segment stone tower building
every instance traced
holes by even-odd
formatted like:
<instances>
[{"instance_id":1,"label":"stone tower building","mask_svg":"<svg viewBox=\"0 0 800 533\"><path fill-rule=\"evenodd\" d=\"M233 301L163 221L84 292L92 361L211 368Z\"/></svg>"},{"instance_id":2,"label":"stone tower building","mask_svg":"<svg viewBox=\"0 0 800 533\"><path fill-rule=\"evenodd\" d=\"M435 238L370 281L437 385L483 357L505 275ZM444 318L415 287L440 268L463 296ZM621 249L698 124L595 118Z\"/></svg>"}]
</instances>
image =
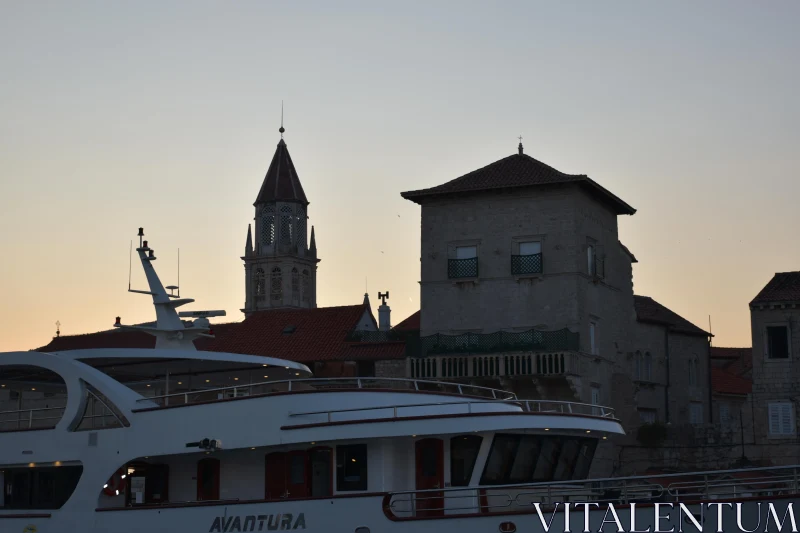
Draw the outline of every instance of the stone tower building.
<instances>
[{"instance_id":1,"label":"stone tower building","mask_svg":"<svg viewBox=\"0 0 800 533\"><path fill-rule=\"evenodd\" d=\"M249 224L244 258L246 294L245 308L241 310L247 315L257 311L279 308L316 308L316 271L318 260L313 226L309 244L307 236L307 208L309 204L283 137L284 127L280 127L281 138L254 204L255 210L255 231L254 236Z\"/></svg>"}]
</instances>

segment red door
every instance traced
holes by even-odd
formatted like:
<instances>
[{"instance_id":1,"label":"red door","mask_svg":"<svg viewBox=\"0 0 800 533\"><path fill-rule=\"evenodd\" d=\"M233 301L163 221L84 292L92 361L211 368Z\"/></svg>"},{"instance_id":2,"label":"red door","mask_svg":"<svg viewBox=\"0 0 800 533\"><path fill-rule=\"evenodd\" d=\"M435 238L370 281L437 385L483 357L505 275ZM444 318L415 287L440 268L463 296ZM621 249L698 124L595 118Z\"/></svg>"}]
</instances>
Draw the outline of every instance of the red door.
<instances>
[{"instance_id":1,"label":"red door","mask_svg":"<svg viewBox=\"0 0 800 533\"><path fill-rule=\"evenodd\" d=\"M444 471L443 448L443 440L431 438L416 441L416 489L421 490L443 488ZM423 492L416 495L416 517L443 516L444 501L443 492Z\"/></svg>"},{"instance_id":2,"label":"red door","mask_svg":"<svg viewBox=\"0 0 800 533\"><path fill-rule=\"evenodd\" d=\"M286 454L278 452L279 453L272 453L267 455L265 461L265 500L286 498Z\"/></svg>"},{"instance_id":3,"label":"red door","mask_svg":"<svg viewBox=\"0 0 800 533\"><path fill-rule=\"evenodd\" d=\"M309 454L305 451L294 451L286 454L286 460L287 464L286 469L286 484L288 493L287 497L291 499L296 498L304 498L310 496L309 471Z\"/></svg>"},{"instance_id":4,"label":"red door","mask_svg":"<svg viewBox=\"0 0 800 533\"><path fill-rule=\"evenodd\" d=\"M215 458L207 458L202 460L198 461L197 468L197 501L219 500L220 480L220 461Z\"/></svg>"}]
</instances>

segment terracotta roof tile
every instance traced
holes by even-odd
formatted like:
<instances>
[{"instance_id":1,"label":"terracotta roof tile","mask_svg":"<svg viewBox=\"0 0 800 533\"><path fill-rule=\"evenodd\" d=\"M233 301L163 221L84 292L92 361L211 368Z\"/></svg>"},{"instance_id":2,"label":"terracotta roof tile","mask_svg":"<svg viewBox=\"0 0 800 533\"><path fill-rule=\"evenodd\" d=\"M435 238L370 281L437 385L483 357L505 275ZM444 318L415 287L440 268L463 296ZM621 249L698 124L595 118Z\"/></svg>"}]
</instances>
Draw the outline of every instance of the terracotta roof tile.
<instances>
[{"instance_id":1,"label":"terracotta roof tile","mask_svg":"<svg viewBox=\"0 0 800 533\"><path fill-rule=\"evenodd\" d=\"M634 297L634 304L638 321L665 325L670 326L673 331L690 335L705 336L709 336L710 334L690 322L649 297L636 295Z\"/></svg>"},{"instance_id":2,"label":"terracotta roof tile","mask_svg":"<svg viewBox=\"0 0 800 533\"><path fill-rule=\"evenodd\" d=\"M398 324L392 329L396 331L411 331L420 329L420 324L421 312L417 311Z\"/></svg>"},{"instance_id":3,"label":"terracotta roof tile","mask_svg":"<svg viewBox=\"0 0 800 533\"><path fill-rule=\"evenodd\" d=\"M405 357L405 342L362 343L347 341L348 335L353 331L369 307L363 305L302 309L268 310L254 313L242 322L211 325L215 339L202 338L195 341L196 347L201 350L276 357L303 363L332 360L395 359ZM36 351L51 351L116 347L129 348L154 348L155 338L140 331L113 330L91 334L59 337Z\"/></svg>"},{"instance_id":4,"label":"terracotta roof tile","mask_svg":"<svg viewBox=\"0 0 800 533\"><path fill-rule=\"evenodd\" d=\"M739 376L744 376L750 373L753 365L752 348L718 347L711 347L711 358L713 363L720 368Z\"/></svg>"},{"instance_id":5,"label":"terracotta roof tile","mask_svg":"<svg viewBox=\"0 0 800 533\"><path fill-rule=\"evenodd\" d=\"M613 207L618 214L634 214L636 210L585 175L572 175L563 173L525 154L514 154L441 185L426 189L403 192L401 197L419 203L425 198L449 194L546 185L574 183L581 185Z\"/></svg>"},{"instance_id":6,"label":"terracotta roof tile","mask_svg":"<svg viewBox=\"0 0 800 533\"><path fill-rule=\"evenodd\" d=\"M770 281L758 294L750 303L750 305L759 303L780 302L800 302L800 272L790 272L776 273Z\"/></svg>"},{"instance_id":7,"label":"terracotta roof tile","mask_svg":"<svg viewBox=\"0 0 800 533\"><path fill-rule=\"evenodd\" d=\"M711 369L711 375L712 389L714 393L721 394L747 395L752 392L752 381L743 377L737 375L724 369L712 366Z\"/></svg>"}]
</instances>

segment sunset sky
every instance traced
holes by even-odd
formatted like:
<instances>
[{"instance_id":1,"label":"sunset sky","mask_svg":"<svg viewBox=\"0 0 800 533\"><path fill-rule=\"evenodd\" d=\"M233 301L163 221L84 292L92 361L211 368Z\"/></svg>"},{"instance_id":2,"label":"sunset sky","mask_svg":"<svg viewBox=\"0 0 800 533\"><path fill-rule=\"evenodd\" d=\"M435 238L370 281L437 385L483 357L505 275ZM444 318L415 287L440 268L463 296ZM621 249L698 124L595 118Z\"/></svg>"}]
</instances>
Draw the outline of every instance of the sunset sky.
<instances>
[{"instance_id":1,"label":"sunset sky","mask_svg":"<svg viewBox=\"0 0 800 533\"><path fill-rule=\"evenodd\" d=\"M0 265L0 350L25 350L48 344L60 320L62 335L110 328L118 314L129 324L154 318L150 298L127 293L129 245L141 225L159 258L156 266L165 284L177 282L177 251L180 247L181 294L198 300L190 309L226 309L226 321L240 320L244 297L243 252L254 201L278 141L281 101L285 101L285 138L306 193L319 251L318 306L356 304L362 300L366 282L374 305L378 291L390 291L393 323L419 309L419 206L400 198L400 192L439 184L516 152L520 133L526 153L562 171L587 174L638 210L633 217L620 217L620 237L640 261L634 268L634 292L652 297L705 329L710 319L718 346L750 346L749 302L775 272L800 270L800 175L800 30L800 2L437 2L227 2L150 0L135 2L1 2L0 7L0 219L3 255ZM133 288L146 288L140 265L133 265Z\"/></svg>"}]
</instances>

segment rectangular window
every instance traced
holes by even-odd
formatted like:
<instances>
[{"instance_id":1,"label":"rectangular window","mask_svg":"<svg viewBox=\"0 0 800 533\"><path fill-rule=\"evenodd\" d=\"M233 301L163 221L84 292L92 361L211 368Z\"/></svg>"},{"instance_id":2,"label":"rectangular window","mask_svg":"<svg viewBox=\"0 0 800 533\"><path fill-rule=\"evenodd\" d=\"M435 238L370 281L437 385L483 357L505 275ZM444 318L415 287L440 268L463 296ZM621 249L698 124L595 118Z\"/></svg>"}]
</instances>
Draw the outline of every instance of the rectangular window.
<instances>
[{"instance_id":1,"label":"rectangular window","mask_svg":"<svg viewBox=\"0 0 800 533\"><path fill-rule=\"evenodd\" d=\"M600 405L600 388L596 386L592 386L591 389L591 401L592 405Z\"/></svg>"},{"instance_id":2,"label":"rectangular window","mask_svg":"<svg viewBox=\"0 0 800 533\"><path fill-rule=\"evenodd\" d=\"M537 241L531 241L527 242L520 242L518 245L518 255L511 255L511 271L512 275L538 274L543 272L542 265L541 242Z\"/></svg>"},{"instance_id":3,"label":"rectangular window","mask_svg":"<svg viewBox=\"0 0 800 533\"><path fill-rule=\"evenodd\" d=\"M337 484L337 491L366 491L368 486L367 481L367 444L357 444L355 445L341 445L337 446L337 458L336 462Z\"/></svg>"},{"instance_id":4,"label":"rectangular window","mask_svg":"<svg viewBox=\"0 0 800 533\"><path fill-rule=\"evenodd\" d=\"M698 425L703 423L703 407L702 403L692 402L689 407L689 412L690 424Z\"/></svg>"},{"instance_id":5,"label":"rectangular window","mask_svg":"<svg viewBox=\"0 0 800 533\"><path fill-rule=\"evenodd\" d=\"M766 326L766 342L767 358L772 359L789 359L789 343L788 328L785 326Z\"/></svg>"},{"instance_id":6,"label":"rectangular window","mask_svg":"<svg viewBox=\"0 0 800 533\"><path fill-rule=\"evenodd\" d=\"M532 255L541 254L541 242L537 241L532 241L528 242L519 242L519 255L524 256L528 256Z\"/></svg>"},{"instance_id":7,"label":"rectangular window","mask_svg":"<svg viewBox=\"0 0 800 533\"><path fill-rule=\"evenodd\" d=\"M454 436L450 441L451 481L451 486L465 486L469 485L470 480L483 438L477 435Z\"/></svg>"},{"instance_id":8,"label":"rectangular window","mask_svg":"<svg viewBox=\"0 0 800 533\"><path fill-rule=\"evenodd\" d=\"M587 253L588 273L591 275L595 275L596 273L594 246L589 244L587 248Z\"/></svg>"},{"instance_id":9,"label":"rectangular window","mask_svg":"<svg viewBox=\"0 0 800 533\"><path fill-rule=\"evenodd\" d=\"M471 259L477 257L477 246L461 246L456 248L456 259Z\"/></svg>"},{"instance_id":10,"label":"rectangular window","mask_svg":"<svg viewBox=\"0 0 800 533\"><path fill-rule=\"evenodd\" d=\"M590 350L590 354L597 355L596 330L596 323L592 321L589 325Z\"/></svg>"},{"instance_id":11,"label":"rectangular window","mask_svg":"<svg viewBox=\"0 0 800 533\"><path fill-rule=\"evenodd\" d=\"M725 402L721 402L719 405L719 418L720 422L723 427L728 427L730 424L730 408L729 404Z\"/></svg>"},{"instance_id":12,"label":"rectangular window","mask_svg":"<svg viewBox=\"0 0 800 533\"><path fill-rule=\"evenodd\" d=\"M455 248L455 258L448 259L448 278L452 279L465 278L478 278L478 267L477 246L460 246Z\"/></svg>"},{"instance_id":13,"label":"rectangular window","mask_svg":"<svg viewBox=\"0 0 800 533\"><path fill-rule=\"evenodd\" d=\"M768 404L769 432L770 436L793 436L795 433L795 429L793 404L789 402L776 402Z\"/></svg>"},{"instance_id":14,"label":"rectangular window","mask_svg":"<svg viewBox=\"0 0 800 533\"><path fill-rule=\"evenodd\" d=\"M640 419L643 424L653 424L657 421L656 413L656 409L647 409L643 408L638 410Z\"/></svg>"}]
</instances>

